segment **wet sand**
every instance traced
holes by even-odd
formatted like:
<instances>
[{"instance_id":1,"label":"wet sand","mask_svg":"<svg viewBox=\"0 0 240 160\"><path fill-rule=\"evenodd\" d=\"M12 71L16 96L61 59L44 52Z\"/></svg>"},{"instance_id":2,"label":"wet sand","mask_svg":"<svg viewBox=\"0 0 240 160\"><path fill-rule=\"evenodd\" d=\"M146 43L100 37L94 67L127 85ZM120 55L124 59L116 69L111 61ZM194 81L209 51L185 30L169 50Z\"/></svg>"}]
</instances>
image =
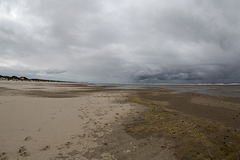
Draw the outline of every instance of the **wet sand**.
<instances>
[{"instance_id":1,"label":"wet sand","mask_svg":"<svg viewBox=\"0 0 240 160\"><path fill-rule=\"evenodd\" d=\"M129 97L130 101L147 106L149 109L143 113L139 121L131 124L127 128L128 132L137 138L158 137L168 137L175 142L174 155L176 159L199 159L197 160L206 159L223 159L232 160L239 159L240 151L240 102L238 97L211 96L211 95L196 93L179 93L161 88L151 88L153 89L139 91L135 94Z\"/></svg>"},{"instance_id":2,"label":"wet sand","mask_svg":"<svg viewBox=\"0 0 240 160\"><path fill-rule=\"evenodd\" d=\"M218 158L212 152L212 148L208 146L208 142L215 146L216 148L224 144L223 151L216 150L216 153L221 155L220 159L225 157L226 159L239 157L239 145L233 143L231 147L227 146L232 141L240 142L239 130L240 128L240 99L236 97L213 96L205 94L195 93L177 93L170 90L159 87L151 87L151 89L146 89L146 85L140 89L127 87L127 89L115 88L112 86L97 86L84 83L40 82L24 82L0 81L0 159L84 159L121 159L161 159L165 160L184 159ZM183 146L187 147L196 145L195 141L190 141L187 135L191 135L198 131L199 140L197 143L203 142L202 136L206 136L203 145L197 148L192 147L188 148L193 151L192 155L188 153L189 151L178 146ZM224 141L212 138L216 136L229 136L230 138ZM175 127L181 123L182 127L181 129ZM196 130L196 124L203 125ZM212 135L207 136L210 130ZM213 127L216 132L211 132ZM210 126L210 129L206 129L206 126ZM187 145L181 145L186 142ZM229 153L230 156L225 156Z\"/></svg>"},{"instance_id":3,"label":"wet sand","mask_svg":"<svg viewBox=\"0 0 240 160\"><path fill-rule=\"evenodd\" d=\"M149 94L146 94L142 93L141 96L142 97L152 101L166 101L170 103L165 107L171 109L172 109L201 118L204 118L224 123L226 125L235 128L240 128L240 98L236 97L211 96L211 95L196 93L186 92L188 93L173 93L169 93L159 94L154 96Z\"/></svg>"}]
</instances>

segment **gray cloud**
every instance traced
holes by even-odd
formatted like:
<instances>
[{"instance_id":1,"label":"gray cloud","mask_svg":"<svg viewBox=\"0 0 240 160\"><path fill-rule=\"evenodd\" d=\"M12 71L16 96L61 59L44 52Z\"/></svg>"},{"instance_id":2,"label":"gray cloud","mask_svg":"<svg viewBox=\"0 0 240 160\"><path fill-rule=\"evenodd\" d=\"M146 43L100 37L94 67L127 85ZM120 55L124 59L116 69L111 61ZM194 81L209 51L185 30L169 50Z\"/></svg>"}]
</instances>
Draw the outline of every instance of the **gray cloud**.
<instances>
[{"instance_id":1,"label":"gray cloud","mask_svg":"<svg viewBox=\"0 0 240 160\"><path fill-rule=\"evenodd\" d=\"M61 74L67 71L63 70L53 69L47 69L49 70L44 70L39 72L38 74L37 72L37 75L42 76L50 76L58 74Z\"/></svg>"},{"instance_id":2,"label":"gray cloud","mask_svg":"<svg viewBox=\"0 0 240 160\"><path fill-rule=\"evenodd\" d=\"M126 83L139 82L145 83L152 82L157 83L161 82L172 83L189 83L240 82L239 64L240 58L240 13L239 9L240 1L216 1L210 0L197 1L185 0L180 2L176 0L162 1L135 0L131 1L124 0L119 2L108 0L97 1L93 0L85 1L81 0L57 1L38 0L34 1L26 0L19 1L15 0L0 0L0 68L1 74L21 74L39 78L52 78L62 80L67 80L97 82L122 82Z\"/></svg>"},{"instance_id":3,"label":"gray cloud","mask_svg":"<svg viewBox=\"0 0 240 160\"><path fill-rule=\"evenodd\" d=\"M162 72L160 71L156 73L151 73L151 72L143 74L137 75L135 81L142 83L149 83L149 82L153 83L157 83L160 81L166 83L228 83L229 81L234 82L238 82L240 72L233 67L229 69L229 66L212 65L208 65L206 66L195 66L195 68L189 68L189 66L185 66L181 68L176 68L166 69Z\"/></svg>"}]
</instances>

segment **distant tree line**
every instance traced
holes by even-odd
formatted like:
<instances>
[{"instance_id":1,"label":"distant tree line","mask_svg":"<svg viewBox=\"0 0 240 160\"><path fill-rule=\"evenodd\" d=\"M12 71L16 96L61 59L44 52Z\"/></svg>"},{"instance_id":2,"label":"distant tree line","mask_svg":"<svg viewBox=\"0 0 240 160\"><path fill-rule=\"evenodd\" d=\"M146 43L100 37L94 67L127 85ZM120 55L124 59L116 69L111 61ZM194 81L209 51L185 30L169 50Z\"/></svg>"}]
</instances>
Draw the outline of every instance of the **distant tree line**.
<instances>
[{"instance_id":1,"label":"distant tree line","mask_svg":"<svg viewBox=\"0 0 240 160\"><path fill-rule=\"evenodd\" d=\"M6 80L10 81L8 80L15 81L27 81L42 82L63 82L61 81L51 80L37 79L30 79L26 77L22 77L12 76L4 76L0 75L0 80Z\"/></svg>"}]
</instances>

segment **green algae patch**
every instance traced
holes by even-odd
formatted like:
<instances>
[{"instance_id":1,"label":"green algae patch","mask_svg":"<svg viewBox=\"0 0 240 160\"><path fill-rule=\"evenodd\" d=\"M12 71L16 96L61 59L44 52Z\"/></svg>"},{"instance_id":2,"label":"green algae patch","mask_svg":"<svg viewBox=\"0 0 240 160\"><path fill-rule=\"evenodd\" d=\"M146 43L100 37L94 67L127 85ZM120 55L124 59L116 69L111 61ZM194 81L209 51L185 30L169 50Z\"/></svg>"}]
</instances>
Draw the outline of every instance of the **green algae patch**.
<instances>
[{"instance_id":1,"label":"green algae patch","mask_svg":"<svg viewBox=\"0 0 240 160\"><path fill-rule=\"evenodd\" d=\"M240 159L240 134L239 130L227 127L220 123L204 119L199 118L192 116L173 110L168 109L164 108L169 104L169 102L158 100L160 101L153 101L143 98L137 94L135 95L130 95L128 98L129 101L147 106L149 109L142 113L140 120L131 124L127 125L127 132L133 136L140 138L144 137L158 134L165 137L168 137L175 140L176 144L175 155L177 159L184 159L188 160L192 159L203 160L203 159L210 160L217 160L222 159L227 160ZM157 93L146 92L141 94L155 94Z\"/></svg>"}]
</instances>

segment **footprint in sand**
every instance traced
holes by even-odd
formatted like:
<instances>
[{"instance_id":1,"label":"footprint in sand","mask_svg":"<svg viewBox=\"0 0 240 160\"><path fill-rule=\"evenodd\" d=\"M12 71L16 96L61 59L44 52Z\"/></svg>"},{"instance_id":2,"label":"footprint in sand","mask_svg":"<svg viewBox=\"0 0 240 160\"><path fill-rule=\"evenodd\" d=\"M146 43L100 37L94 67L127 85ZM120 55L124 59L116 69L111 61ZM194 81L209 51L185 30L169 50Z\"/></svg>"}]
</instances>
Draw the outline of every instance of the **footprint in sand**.
<instances>
[{"instance_id":1,"label":"footprint in sand","mask_svg":"<svg viewBox=\"0 0 240 160\"><path fill-rule=\"evenodd\" d=\"M66 142L65 145L68 149L72 143L70 142Z\"/></svg>"},{"instance_id":2,"label":"footprint in sand","mask_svg":"<svg viewBox=\"0 0 240 160\"><path fill-rule=\"evenodd\" d=\"M9 158L6 153L7 152L2 152L0 155L0 159L3 160L8 160Z\"/></svg>"},{"instance_id":3,"label":"footprint in sand","mask_svg":"<svg viewBox=\"0 0 240 160\"><path fill-rule=\"evenodd\" d=\"M25 157L30 155L28 152L26 147L25 146L21 146L23 147L20 147L18 152L20 156Z\"/></svg>"},{"instance_id":4,"label":"footprint in sand","mask_svg":"<svg viewBox=\"0 0 240 160\"><path fill-rule=\"evenodd\" d=\"M31 136L27 136L24 140L24 141L28 141L32 140L32 137Z\"/></svg>"},{"instance_id":5,"label":"footprint in sand","mask_svg":"<svg viewBox=\"0 0 240 160\"><path fill-rule=\"evenodd\" d=\"M64 153L59 153L58 156L57 156L54 158L61 159L69 159L69 156L66 156L62 154Z\"/></svg>"},{"instance_id":6,"label":"footprint in sand","mask_svg":"<svg viewBox=\"0 0 240 160\"><path fill-rule=\"evenodd\" d=\"M85 118L81 115L78 115L79 118L83 119Z\"/></svg>"},{"instance_id":7,"label":"footprint in sand","mask_svg":"<svg viewBox=\"0 0 240 160\"><path fill-rule=\"evenodd\" d=\"M39 151L45 151L50 149L50 146L46 146Z\"/></svg>"},{"instance_id":8,"label":"footprint in sand","mask_svg":"<svg viewBox=\"0 0 240 160\"><path fill-rule=\"evenodd\" d=\"M70 156L75 156L81 153L82 152L76 151L78 150L73 150L73 151L66 153Z\"/></svg>"},{"instance_id":9,"label":"footprint in sand","mask_svg":"<svg viewBox=\"0 0 240 160\"><path fill-rule=\"evenodd\" d=\"M42 129L41 126L38 130L39 133Z\"/></svg>"}]
</instances>

